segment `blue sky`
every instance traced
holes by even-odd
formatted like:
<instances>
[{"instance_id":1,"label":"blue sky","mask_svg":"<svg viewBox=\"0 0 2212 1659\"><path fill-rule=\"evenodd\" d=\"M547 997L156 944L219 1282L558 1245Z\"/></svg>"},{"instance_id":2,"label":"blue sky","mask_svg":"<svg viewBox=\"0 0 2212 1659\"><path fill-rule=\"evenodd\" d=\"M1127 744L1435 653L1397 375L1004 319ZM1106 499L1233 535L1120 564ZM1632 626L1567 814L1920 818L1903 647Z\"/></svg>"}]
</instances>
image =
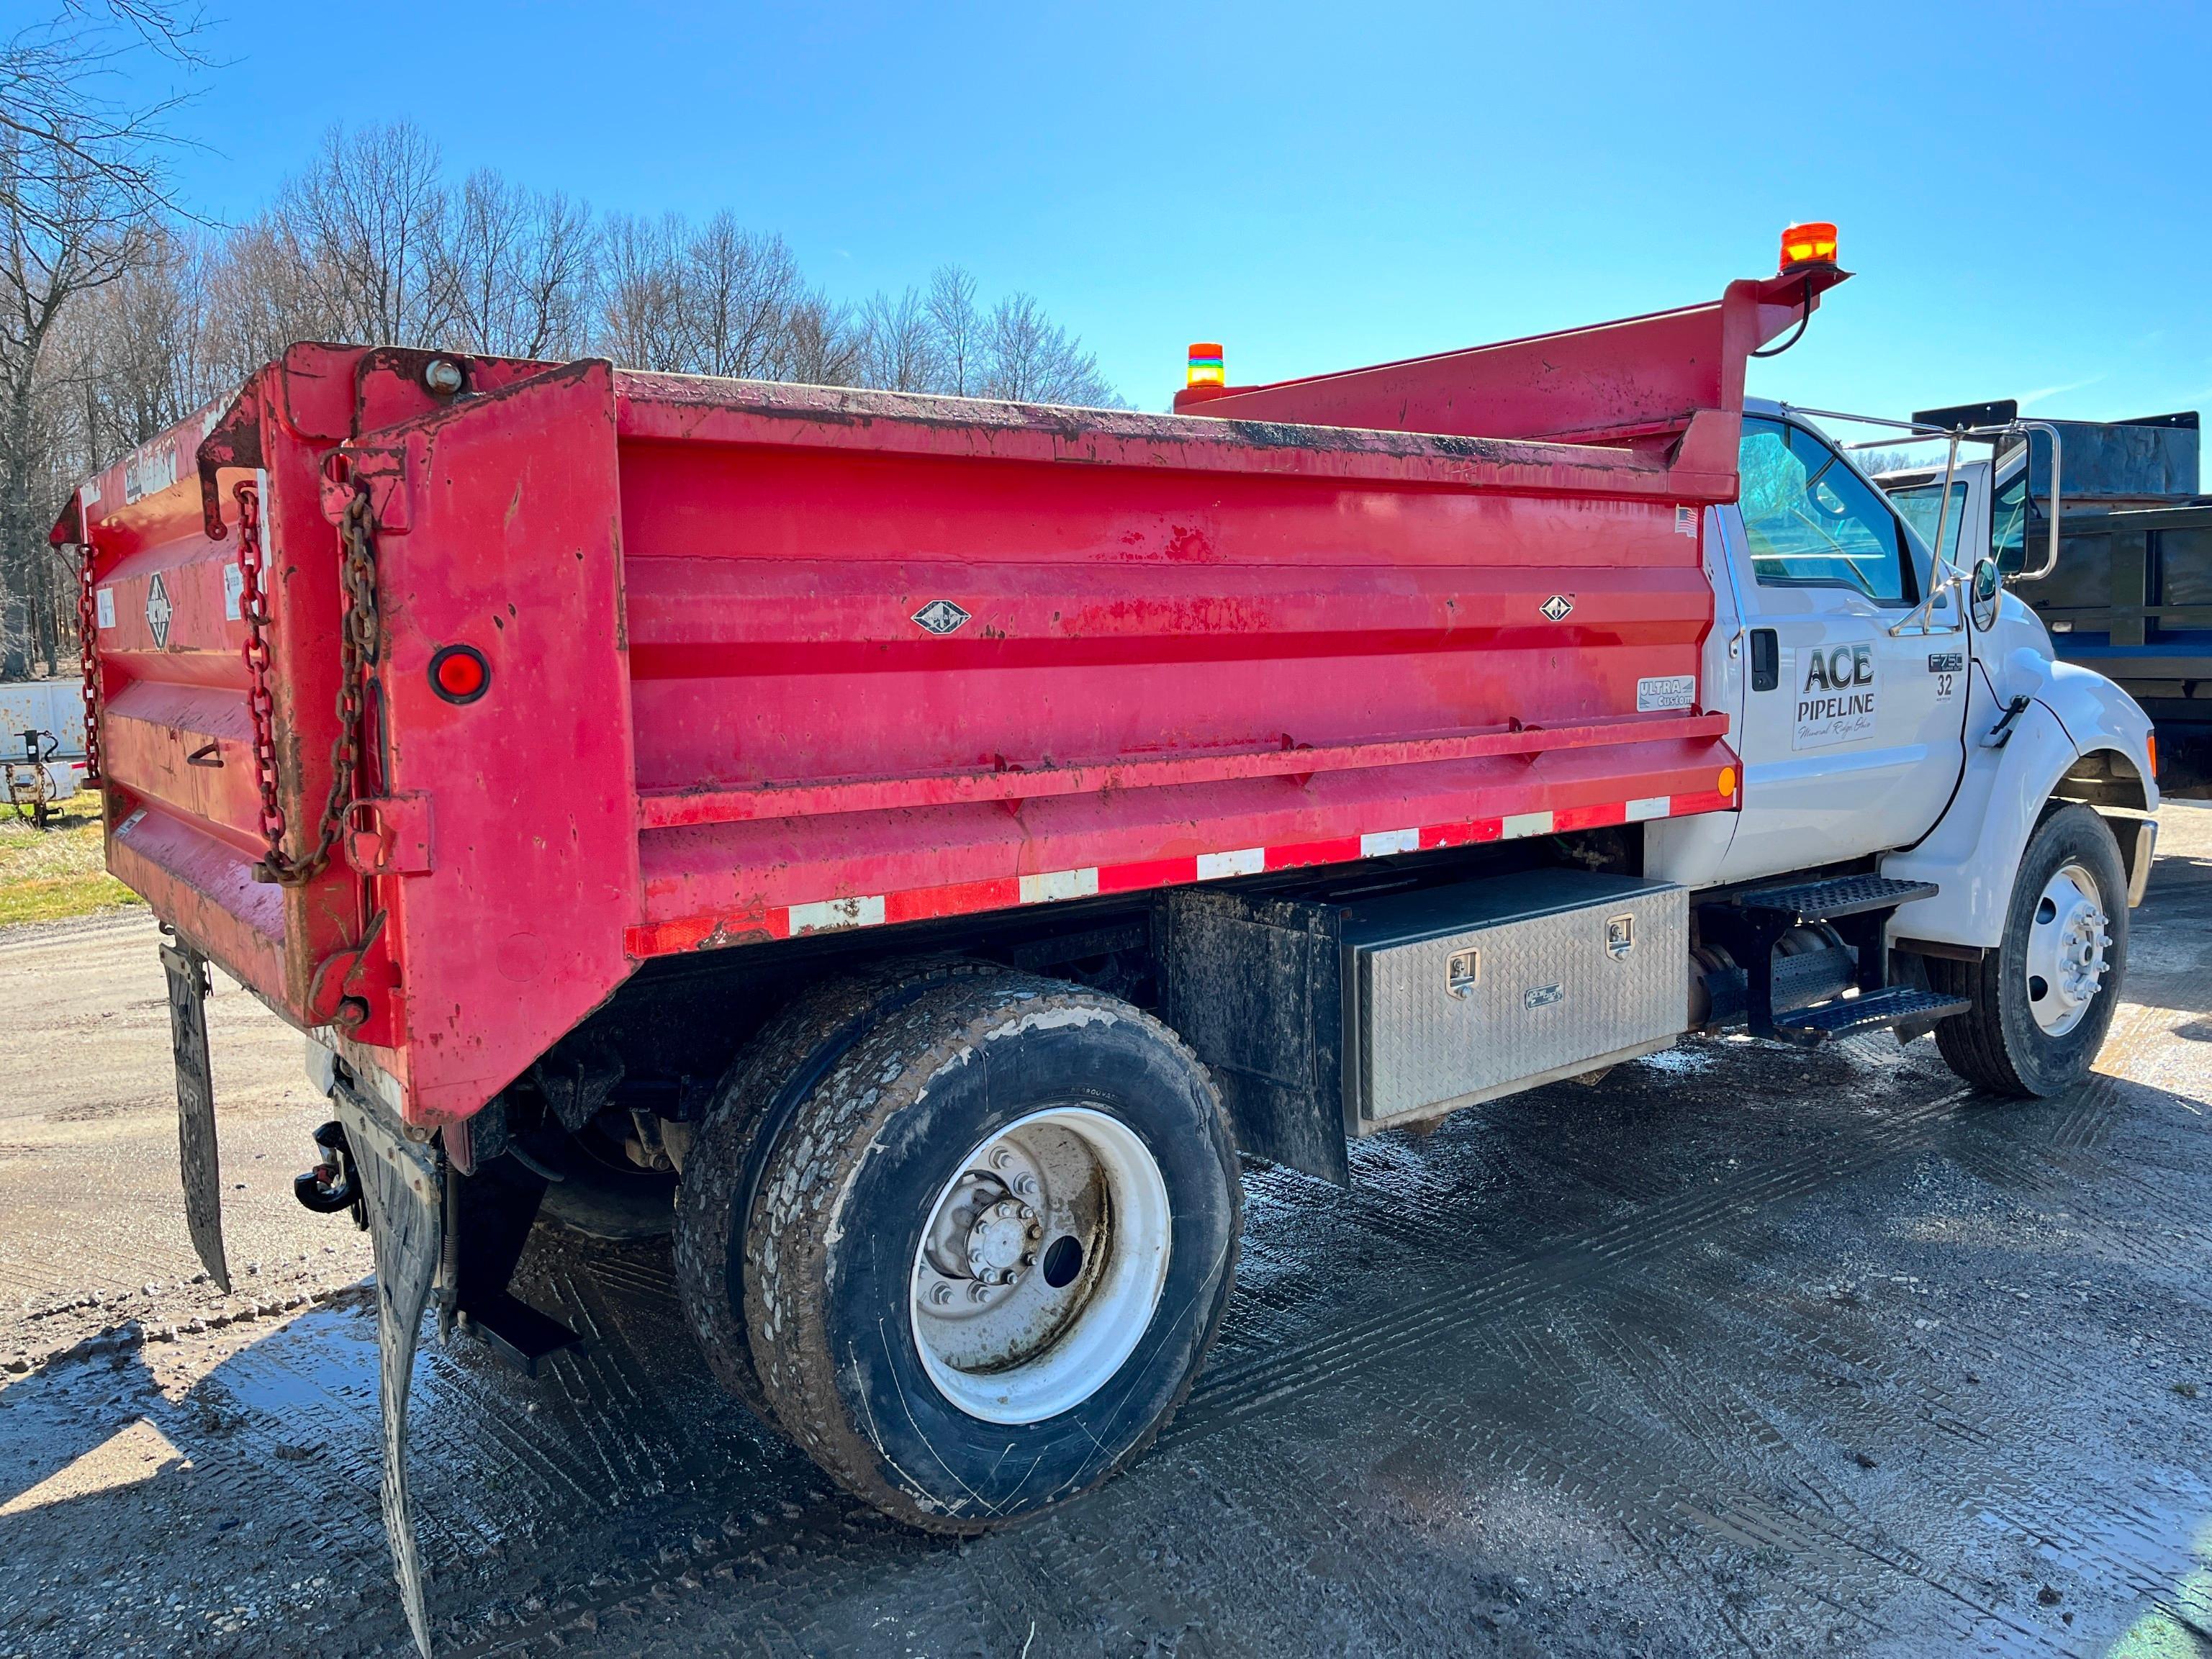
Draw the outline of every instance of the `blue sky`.
<instances>
[{"instance_id":1,"label":"blue sky","mask_svg":"<svg viewBox=\"0 0 2212 1659\"><path fill-rule=\"evenodd\" d=\"M2212 112L2212 9L2169 6L1643 6L1049 5L380 4L373 12L255 0L215 0L216 70L178 125L203 148L180 159L187 198L218 217L250 213L330 125L410 118L435 137L455 174L482 164L620 210L735 210L751 227L782 232L818 281L846 297L921 281L938 262L966 263L990 291L1025 287L1097 351L1109 378L1139 407L1164 405L1190 338L1224 340L1233 380L1270 379L1564 326L1711 297L1730 277L1771 270L1778 230L1794 218L1835 219L1856 280L1833 295L1802 347L1754 370L1754 392L1876 411L2012 394L2045 412L2102 418L2212 405L2212 221L2203 188Z\"/></svg>"}]
</instances>

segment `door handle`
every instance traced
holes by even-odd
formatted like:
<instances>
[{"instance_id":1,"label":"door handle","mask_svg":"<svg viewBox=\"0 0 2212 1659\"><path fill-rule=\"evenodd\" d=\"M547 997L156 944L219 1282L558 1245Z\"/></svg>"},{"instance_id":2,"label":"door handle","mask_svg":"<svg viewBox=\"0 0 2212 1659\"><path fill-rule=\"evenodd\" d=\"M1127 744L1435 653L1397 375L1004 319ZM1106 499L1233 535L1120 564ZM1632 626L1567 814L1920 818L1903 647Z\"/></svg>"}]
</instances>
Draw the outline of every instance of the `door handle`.
<instances>
[{"instance_id":1,"label":"door handle","mask_svg":"<svg viewBox=\"0 0 2212 1659\"><path fill-rule=\"evenodd\" d=\"M1776 629L1761 628L1749 631L1751 689L1755 691L1770 691L1779 688L1778 640Z\"/></svg>"}]
</instances>

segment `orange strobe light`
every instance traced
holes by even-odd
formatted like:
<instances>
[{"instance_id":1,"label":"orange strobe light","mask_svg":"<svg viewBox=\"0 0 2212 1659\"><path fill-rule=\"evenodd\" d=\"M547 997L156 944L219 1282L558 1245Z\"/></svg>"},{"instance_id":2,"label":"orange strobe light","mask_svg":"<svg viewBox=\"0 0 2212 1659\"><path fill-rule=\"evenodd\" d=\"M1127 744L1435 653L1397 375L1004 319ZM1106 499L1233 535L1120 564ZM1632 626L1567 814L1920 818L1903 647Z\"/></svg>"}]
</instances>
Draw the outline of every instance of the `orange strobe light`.
<instances>
[{"instance_id":1,"label":"orange strobe light","mask_svg":"<svg viewBox=\"0 0 2212 1659\"><path fill-rule=\"evenodd\" d=\"M1188 346L1187 386L1193 388L1219 388L1226 386L1223 347L1219 343L1194 343Z\"/></svg>"},{"instance_id":2,"label":"orange strobe light","mask_svg":"<svg viewBox=\"0 0 2212 1659\"><path fill-rule=\"evenodd\" d=\"M1811 222L1792 225L1782 232L1779 269L1784 274L1810 264L1835 264L1838 256L1838 234L1835 224L1824 222Z\"/></svg>"}]
</instances>

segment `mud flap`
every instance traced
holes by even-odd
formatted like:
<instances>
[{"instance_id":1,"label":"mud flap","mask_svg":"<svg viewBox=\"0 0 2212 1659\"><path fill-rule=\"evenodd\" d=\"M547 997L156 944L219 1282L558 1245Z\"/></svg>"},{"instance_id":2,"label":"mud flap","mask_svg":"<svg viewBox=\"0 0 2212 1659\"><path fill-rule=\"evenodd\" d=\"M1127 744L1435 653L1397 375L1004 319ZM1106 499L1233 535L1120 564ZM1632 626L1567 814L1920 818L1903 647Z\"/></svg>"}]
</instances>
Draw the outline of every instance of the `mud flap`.
<instances>
[{"instance_id":1,"label":"mud flap","mask_svg":"<svg viewBox=\"0 0 2212 1659\"><path fill-rule=\"evenodd\" d=\"M412 1523L405 1468L408 1403L420 1324L441 1267L446 1185L438 1153L405 1140L386 1115L342 1082L332 1093L367 1200L376 1277L381 1429L383 1516L406 1615L418 1650L428 1659L431 1650L423 1577Z\"/></svg>"},{"instance_id":2,"label":"mud flap","mask_svg":"<svg viewBox=\"0 0 2212 1659\"><path fill-rule=\"evenodd\" d=\"M221 1182L205 1008L210 988L206 959L181 939L160 947L167 978L179 1112L180 1163L187 1226L193 1248L210 1279L226 1294L231 1290L222 1224Z\"/></svg>"}]
</instances>

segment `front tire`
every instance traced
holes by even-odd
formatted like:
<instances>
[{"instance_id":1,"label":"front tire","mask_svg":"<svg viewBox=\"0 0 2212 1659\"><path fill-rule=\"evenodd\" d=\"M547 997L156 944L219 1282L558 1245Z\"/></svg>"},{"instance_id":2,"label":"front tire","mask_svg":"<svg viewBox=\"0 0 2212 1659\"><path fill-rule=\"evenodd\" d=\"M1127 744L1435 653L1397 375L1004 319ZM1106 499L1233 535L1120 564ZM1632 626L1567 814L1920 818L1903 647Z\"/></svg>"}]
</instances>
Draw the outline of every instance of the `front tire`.
<instances>
[{"instance_id":1,"label":"front tire","mask_svg":"<svg viewBox=\"0 0 2212 1659\"><path fill-rule=\"evenodd\" d=\"M900 1521L932 1531L974 1534L1024 1518L1096 1487L1141 1452L1185 1397L1217 1330L1232 1285L1242 1210L1234 1155L1219 1099L1205 1069L1166 1027L1118 999L1065 983L1009 974L938 988L884 1018L811 1092L771 1154L745 1239L747 1323L761 1385L784 1430L848 1489Z\"/></svg>"},{"instance_id":2,"label":"front tire","mask_svg":"<svg viewBox=\"0 0 2212 1659\"><path fill-rule=\"evenodd\" d=\"M1978 963L1928 958L1932 988L1972 1000L1972 1008L1937 1024L1936 1037L1946 1063L1964 1080L1995 1093L2032 1098L2060 1093L2087 1076L2110 1027L2124 975L2128 934L2127 880L2117 842L2106 823L2087 806L2073 804L2047 814L2032 834L2018 869L2002 944Z\"/></svg>"}]
</instances>

